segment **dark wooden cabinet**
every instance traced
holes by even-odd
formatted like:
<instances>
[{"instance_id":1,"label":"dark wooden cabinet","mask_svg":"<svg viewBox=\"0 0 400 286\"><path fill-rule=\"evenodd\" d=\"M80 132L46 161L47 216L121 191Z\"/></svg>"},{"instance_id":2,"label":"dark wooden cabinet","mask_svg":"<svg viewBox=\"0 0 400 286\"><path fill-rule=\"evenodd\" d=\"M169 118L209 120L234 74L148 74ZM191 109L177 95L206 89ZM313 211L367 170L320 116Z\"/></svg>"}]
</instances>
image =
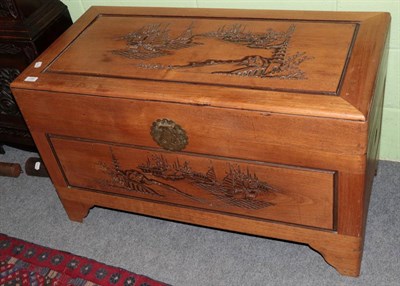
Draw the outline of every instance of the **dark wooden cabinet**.
<instances>
[{"instance_id":1,"label":"dark wooden cabinet","mask_svg":"<svg viewBox=\"0 0 400 286\"><path fill-rule=\"evenodd\" d=\"M17 76L26 67L42 52L60 35L69 27L72 23L67 7L58 0L0 0L0 151L2 151L1 145L11 145L22 149L35 150L35 146L32 139L11 92L9 85Z\"/></svg>"}]
</instances>

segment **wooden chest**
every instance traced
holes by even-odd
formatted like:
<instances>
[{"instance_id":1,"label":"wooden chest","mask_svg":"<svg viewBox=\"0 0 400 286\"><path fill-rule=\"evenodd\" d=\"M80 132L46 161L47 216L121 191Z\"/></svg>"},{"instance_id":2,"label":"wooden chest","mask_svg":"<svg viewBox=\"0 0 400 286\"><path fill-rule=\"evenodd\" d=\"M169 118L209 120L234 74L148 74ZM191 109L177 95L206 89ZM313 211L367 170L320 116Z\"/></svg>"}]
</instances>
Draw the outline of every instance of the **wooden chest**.
<instances>
[{"instance_id":1,"label":"wooden chest","mask_svg":"<svg viewBox=\"0 0 400 286\"><path fill-rule=\"evenodd\" d=\"M348 13L174 9L93 7L12 84L13 92L70 219L81 222L92 206L100 206L201 225L308 244L317 251L343 275L359 276L369 198L378 155L387 54L386 49L390 16L384 13Z\"/></svg>"}]
</instances>

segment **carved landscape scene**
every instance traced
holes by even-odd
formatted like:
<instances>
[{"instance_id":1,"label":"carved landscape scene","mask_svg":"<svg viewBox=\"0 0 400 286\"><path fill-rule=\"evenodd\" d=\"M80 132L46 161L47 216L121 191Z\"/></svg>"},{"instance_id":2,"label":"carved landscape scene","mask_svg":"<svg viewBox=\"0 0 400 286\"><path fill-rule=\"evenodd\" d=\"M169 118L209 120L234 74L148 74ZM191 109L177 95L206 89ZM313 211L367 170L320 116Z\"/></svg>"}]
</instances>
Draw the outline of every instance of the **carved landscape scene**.
<instances>
[{"instance_id":1,"label":"carved landscape scene","mask_svg":"<svg viewBox=\"0 0 400 286\"><path fill-rule=\"evenodd\" d=\"M99 163L102 169L109 179L103 182L108 187L119 188L137 195L139 194L148 195L156 199L163 199L170 200L172 196L177 195L183 199L202 204L204 206L225 207L229 206L244 209L257 210L269 207L275 205L270 200L278 190L258 178L256 173L251 171L236 164L227 163L223 174L218 175L211 161L208 168L203 170L197 167L192 166L189 161L182 161L177 158L172 162L161 154L149 154L146 160L131 168L122 168L119 160L110 148L112 164L107 164L103 162ZM194 188L198 190L195 193L187 191Z\"/></svg>"},{"instance_id":2,"label":"carved landscape scene","mask_svg":"<svg viewBox=\"0 0 400 286\"><path fill-rule=\"evenodd\" d=\"M129 79L167 83L180 83L199 84L203 86L215 86L297 93L308 93L328 95L336 95L355 32L356 25L352 23L338 23L322 22L318 25L310 21L282 21L271 19L251 19L180 17L150 17L146 16L118 17L103 16L99 18L82 33L49 68L48 72L85 75L115 79Z\"/></svg>"},{"instance_id":3,"label":"carved landscape scene","mask_svg":"<svg viewBox=\"0 0 400 286\"><path fill-rule=\"evenodd\" d=\"M137 30L117 39L126 41L126 48L112 51L113 54L136 60L143 60L136 66L145 69L187 71L189 70L214 74L247 77L293 79L305 79L307 74L300 68L301 63L312 58L304 52L297 51L289 55L288 50L292 36L296 29L294 24L290 25L286 31L278 31L268 28L262 33L253 32L244 25L240 24L235 24L219 27L213 31L197 34L194 30L194 24L189 25L182 33L176 36L171 36L172 27L167 23L158 23L144 26ZM199 59L189 61L183 64L175 63L173 58L169 64L158 62L155 59L176 54L178 50L189 49L200 45L206 50L224 46L225 50L225 57ZM239 46L247 47L251 53L234 58L234 52Z\"/></svg>"}]
</instances>

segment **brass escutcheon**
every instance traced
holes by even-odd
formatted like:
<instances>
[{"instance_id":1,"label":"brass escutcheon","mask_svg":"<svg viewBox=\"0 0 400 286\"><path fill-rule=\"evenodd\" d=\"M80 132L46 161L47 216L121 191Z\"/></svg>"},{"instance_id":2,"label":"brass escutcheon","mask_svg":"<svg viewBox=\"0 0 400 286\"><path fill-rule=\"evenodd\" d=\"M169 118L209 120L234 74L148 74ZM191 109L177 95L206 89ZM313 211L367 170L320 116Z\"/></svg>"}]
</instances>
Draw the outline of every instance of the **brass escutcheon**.
<instances>
[{"instance_id":1,"label":"brass escutcheon","mask_svg":"<svg viewBox=\"0 0 400 286\"><path fill-rule=\"evenodd\" d=\"M161 147L167 150L174 151L180 151L184 149L188 143L188 138L184 129L173 121L168 119L158 119L153 122L150 133L154 141Z\"/></svg>"}]
</instances>

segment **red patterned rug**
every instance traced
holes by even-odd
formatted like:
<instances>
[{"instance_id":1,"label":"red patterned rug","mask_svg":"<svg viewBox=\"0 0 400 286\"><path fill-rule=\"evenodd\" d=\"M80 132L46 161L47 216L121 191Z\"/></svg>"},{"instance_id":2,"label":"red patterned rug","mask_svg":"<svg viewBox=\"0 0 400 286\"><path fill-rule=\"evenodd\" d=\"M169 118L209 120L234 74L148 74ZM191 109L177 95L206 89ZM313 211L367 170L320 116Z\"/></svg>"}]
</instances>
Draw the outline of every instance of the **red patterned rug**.
<instances>
[{"instance_id":1,"label":"red patterned rug","mask_svg":"<svg viewBox=\"0 0 400 286\"><path fill-rule=\"evenodd\" d=\"M13 285L17 286L33 285L37 286L46 285L52 285L63 286L65 285L78 286L111 285L120 286L166 286L167 284L161 283L144 276L133 273L120 268L106 265L90 259L78 256L65 252L41 246L21 240L10 237L0 233L0 285Z\"/></svg>"}]
</instances>

